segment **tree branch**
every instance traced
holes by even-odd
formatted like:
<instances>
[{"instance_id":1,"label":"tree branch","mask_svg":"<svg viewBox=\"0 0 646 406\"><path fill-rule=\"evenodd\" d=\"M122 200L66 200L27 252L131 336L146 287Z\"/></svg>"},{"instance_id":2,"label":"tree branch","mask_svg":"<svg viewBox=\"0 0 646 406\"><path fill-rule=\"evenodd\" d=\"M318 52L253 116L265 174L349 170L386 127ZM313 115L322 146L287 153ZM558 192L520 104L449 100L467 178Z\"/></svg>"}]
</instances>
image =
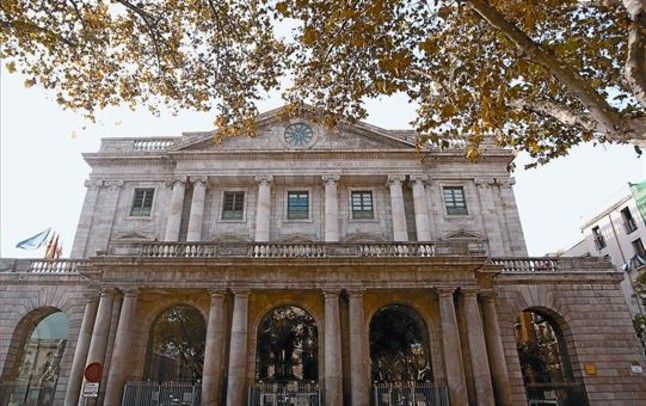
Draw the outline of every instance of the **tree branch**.
<instances>
[{"instance_id":1,"label":"tree branch","mask_svg":"<svg viewBox=\"0 0 646 406\"><path fill-rule=\"evenodd\" d=\"M566 66L555 57L544 50L523 32L507 21L503 15L494 8L485 0L467 0L468 4L486 21L501 32L510 40L525 54L526 58L544 67L568 89L569 93L582 103L591 113L592 117L603 127L604 133L610 134L618 132L626 132L627 130L620 114L609 105L593 88L589 87L585 80L570 68Z\"/></svg>"},{"instance_id":2,"label":"tree branch","mask_svg":"<svg viewBox=\"0 0 646 406\"><path fill-rule=\"evenodd\" d=\"M627 50L627 57L625 65L625 76L629 86L635 97L645 109L646 107L646 7L643 0L623 0L624 5L631 17L632 22L629 31Z\"/></svg>"}]
</instances>

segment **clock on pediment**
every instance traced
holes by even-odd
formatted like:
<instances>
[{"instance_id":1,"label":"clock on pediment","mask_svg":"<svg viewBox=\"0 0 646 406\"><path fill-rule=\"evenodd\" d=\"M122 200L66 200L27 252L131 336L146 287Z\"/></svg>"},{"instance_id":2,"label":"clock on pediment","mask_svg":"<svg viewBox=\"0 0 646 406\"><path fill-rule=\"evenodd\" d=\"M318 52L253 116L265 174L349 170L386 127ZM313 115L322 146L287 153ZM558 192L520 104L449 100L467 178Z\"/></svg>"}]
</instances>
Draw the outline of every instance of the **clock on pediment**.
<instances>
[{"instance_id":1,"label":"clock on pediment","mask_svg":"<svg viewBox=\"0 0 646 406\"><path fill-rule=\"evenodd\" d=\"M307 147L312 143L314 136L312 128L308 125L304 123L296 123L289 126L285 129L284 136L285 141L291 146L299 148Z\"/></svg>"}]
</instances>

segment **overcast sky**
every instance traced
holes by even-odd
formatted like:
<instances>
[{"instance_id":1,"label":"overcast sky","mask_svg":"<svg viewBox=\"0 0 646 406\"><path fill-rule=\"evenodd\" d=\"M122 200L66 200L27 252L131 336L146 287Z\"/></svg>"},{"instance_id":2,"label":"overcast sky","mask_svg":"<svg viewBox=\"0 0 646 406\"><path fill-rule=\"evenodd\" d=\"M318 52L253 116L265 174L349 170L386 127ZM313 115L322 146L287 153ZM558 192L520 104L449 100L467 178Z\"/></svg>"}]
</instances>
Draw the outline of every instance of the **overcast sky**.
<instances>
[{"instance_id":1,"label":"overcast sky","mask_svg":"<svg viewBox=\"0 0 646 406\"><path fill-rule=\"evenodd\" d=\"M22 84L24 79L15 74L8 74L3 65L0 80L0 257L23 257L42 256L42 251L23 251L15 248L16 243L51 226L63 235L64 257L69 254L85 191L83 181L88 178L89 168L80 153L97 151L101 137L129 136L156 136L179 135L183 131L212 129L214 114L183 112L176 116L166 114L156 118L144 109L134 112L126 108L115 108L99 113L97 123L88 122L79 114L61 109L53 100L52 94L38 88L25 89ZM646 157L639 159L631 146L587 146L573 149L570 155L536 169L526 170L521 168L528 158L522 154L517 158L515 193L530 255L538 256L571 246L581 238L579 226L595 212L627 192L626 183L646 179ZM414 115L414 107L408 104L404 96L369 102L369 123L387 128L407 128ZM272 95L261 104L261 112L279 106L283 103L278 95Z\"/></svg>"}]
</instances>

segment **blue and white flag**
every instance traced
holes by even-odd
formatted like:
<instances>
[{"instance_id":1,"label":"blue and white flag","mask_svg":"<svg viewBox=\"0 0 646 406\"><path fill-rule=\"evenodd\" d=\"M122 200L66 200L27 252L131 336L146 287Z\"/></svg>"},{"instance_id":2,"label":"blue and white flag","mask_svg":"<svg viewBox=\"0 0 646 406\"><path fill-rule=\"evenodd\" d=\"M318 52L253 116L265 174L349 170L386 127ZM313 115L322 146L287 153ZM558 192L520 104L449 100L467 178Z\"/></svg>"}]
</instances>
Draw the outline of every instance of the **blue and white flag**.
<instances>
[{"instance_id":1,"label":"blue and white flag","mask_svg":"<svg viewBox=\"0 0 646 406\"><path fill-rule=\"evenodd\" d=\"M44 245L51 230L51 227L46 230L39 233L23 241L19 242L15 247L27 250L32 250L37 249Z\"/></svg>"}]
</instances>

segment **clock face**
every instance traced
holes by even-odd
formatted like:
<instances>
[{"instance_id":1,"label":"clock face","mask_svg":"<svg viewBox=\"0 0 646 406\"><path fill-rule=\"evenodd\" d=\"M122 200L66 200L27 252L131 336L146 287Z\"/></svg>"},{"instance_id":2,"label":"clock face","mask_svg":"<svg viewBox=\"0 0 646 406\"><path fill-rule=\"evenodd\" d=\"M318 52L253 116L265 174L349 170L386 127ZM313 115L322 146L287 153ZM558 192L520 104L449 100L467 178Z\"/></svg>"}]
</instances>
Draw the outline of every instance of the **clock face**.
<instances>
[{"instance_id":1,"label":"clock face","mask_svg":"<svg viewBox=\"0 0 646 406\"><path fill-rule=\"evenodd\" d=\"M308 145L311 141L313 137L313 131L307 124L303 123L295 123L286 128L284 135L285 140L291 145L297 147L302 147Z\"/></svg>"}]
</instances>

